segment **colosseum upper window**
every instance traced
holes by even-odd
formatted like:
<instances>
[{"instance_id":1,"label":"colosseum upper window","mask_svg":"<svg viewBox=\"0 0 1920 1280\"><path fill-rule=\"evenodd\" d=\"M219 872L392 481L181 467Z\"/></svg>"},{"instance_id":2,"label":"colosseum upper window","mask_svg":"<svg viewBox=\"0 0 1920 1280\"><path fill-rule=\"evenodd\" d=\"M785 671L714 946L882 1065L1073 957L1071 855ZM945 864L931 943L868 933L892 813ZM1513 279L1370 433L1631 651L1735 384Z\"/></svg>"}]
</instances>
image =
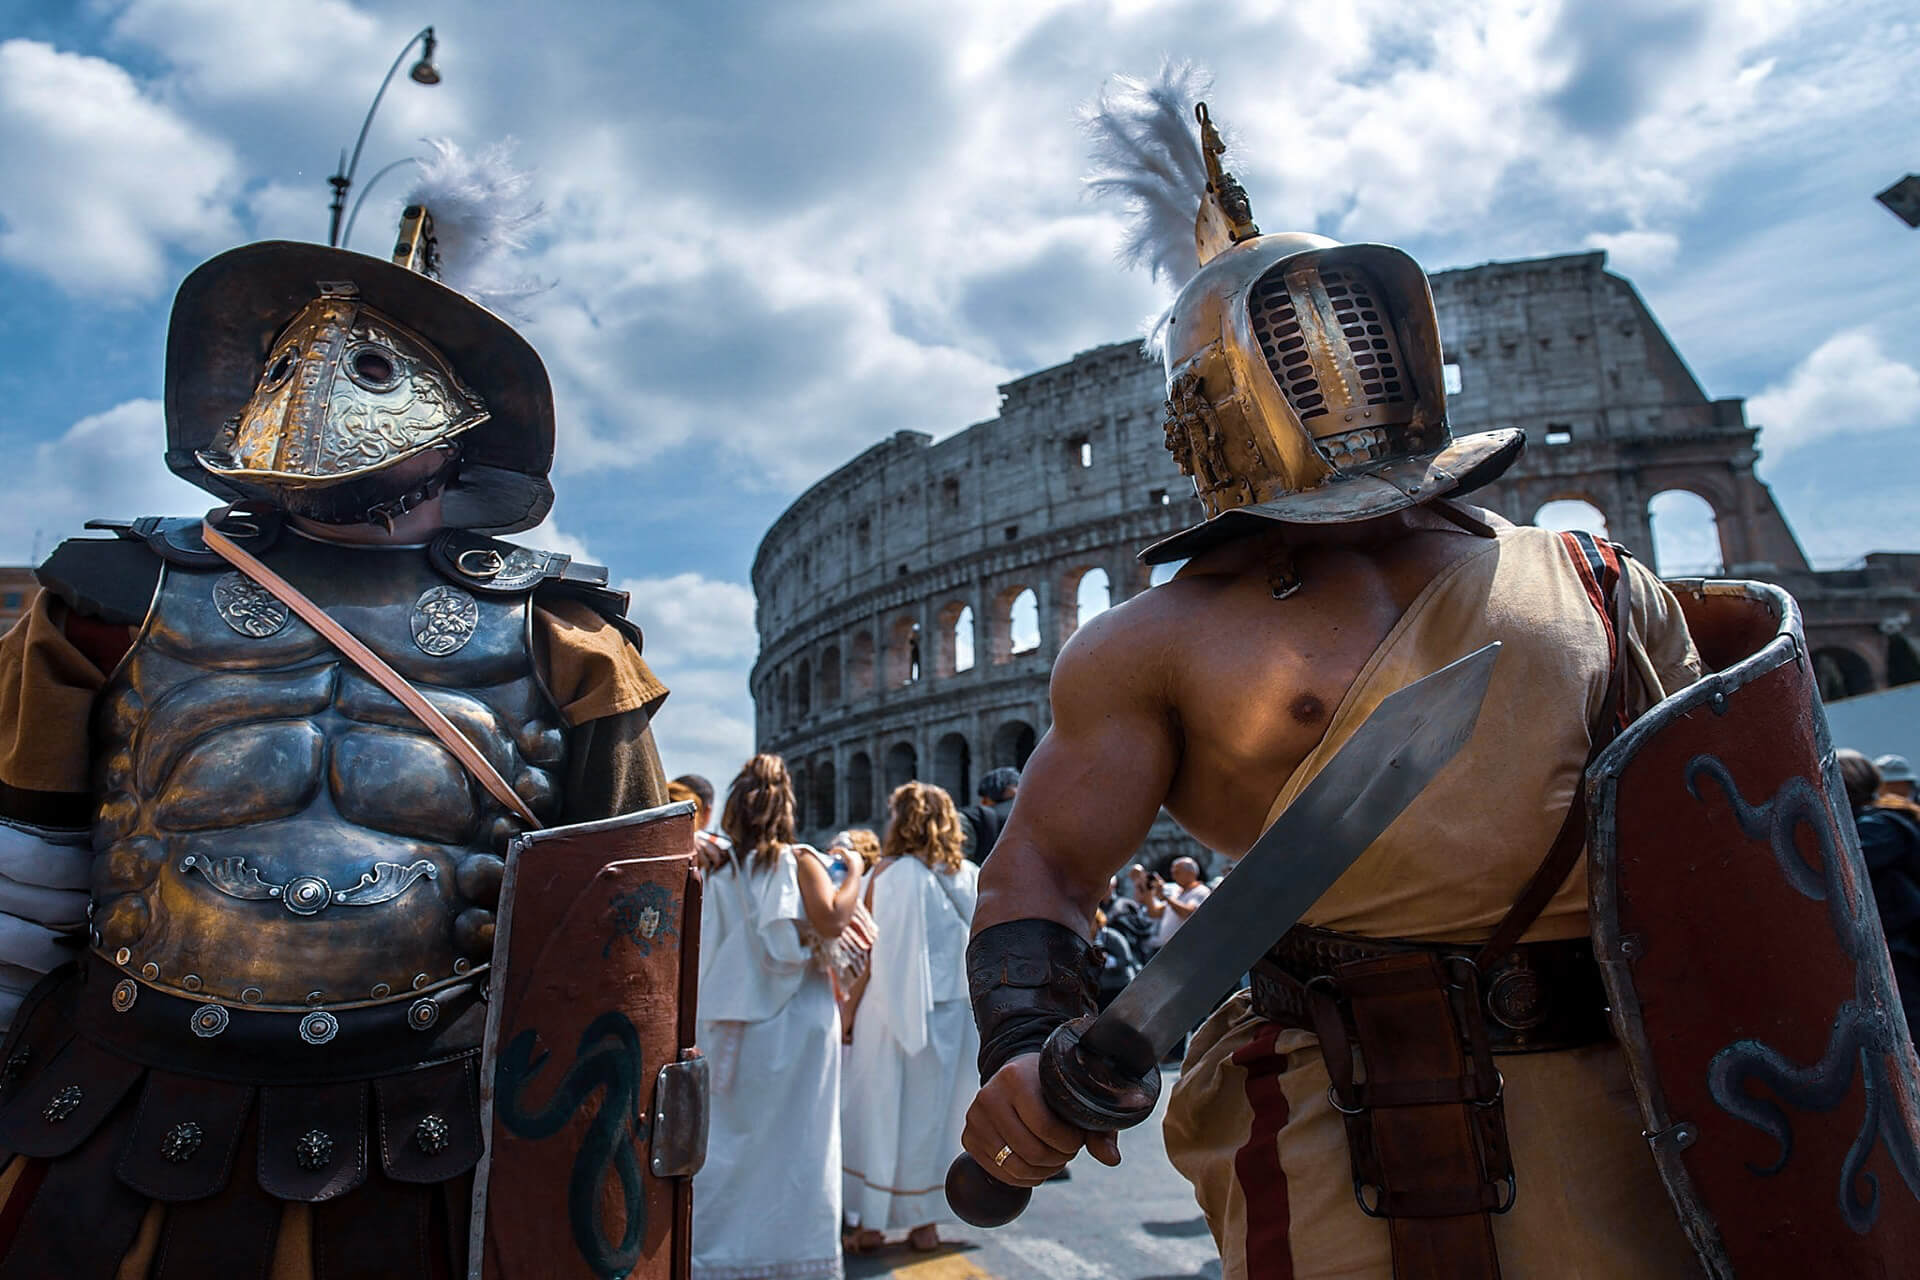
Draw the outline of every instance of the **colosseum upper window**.
<instances>
[{"instance_id":1,"label":"colosseum upper window","mask_svg":"<svg viewBox=\"0 0 1920 1280\"><path fill-rule=\"evenodd\" d=\"M1111 584L1106 570L1095 567L1081 574L1076 589L1076 627L1085 625L1090 619L1109 608L1111 603Z\"/></svg>"},{"instance_id":2,"label":"colosseum upper window","mask_svg":"<svg viewBox=\"0 0 1920 1280\"><path fill-rule=\"evenodd\" d=\"M974 616L970 606L961 601L951 601L941 608L937 616L937 643L934 658L934 674L939 677L949 676L972 669L975 659Z\"/></svg>"},{"instance_id":3,"label":"colosseum upper window","mask_svg":"<svg viewBox=\"0 0 1920 1280\"><path fill-rule=\"evenodd\" d=\"M1009 653L1014 656L1039 649L1040 636L1037 595L1029 588L1022 588L1009 603L1008 619Z\"/></svg>"},{"instance_id":4,"label":"colosseum upper window","mask_svg":"<svg viewBox=\"0 0 1920 1280\"><path fill-rule=\"evenodd\" d=\"M858 696L870 694L875 690L875 643L871 632L863 628L855 634L851 642L848 665L848 679L853 695Z\"/></svg>"}]
</instances>

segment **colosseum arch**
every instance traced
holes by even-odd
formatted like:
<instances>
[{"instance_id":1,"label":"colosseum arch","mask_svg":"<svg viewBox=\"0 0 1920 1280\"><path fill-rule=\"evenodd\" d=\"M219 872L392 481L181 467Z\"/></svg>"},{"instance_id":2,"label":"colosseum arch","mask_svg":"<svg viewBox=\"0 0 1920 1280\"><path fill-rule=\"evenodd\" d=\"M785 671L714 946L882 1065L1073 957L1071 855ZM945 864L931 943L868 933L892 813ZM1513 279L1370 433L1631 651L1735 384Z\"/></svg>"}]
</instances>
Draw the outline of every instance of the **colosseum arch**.
<instances>
[{"instance_id":1,"label":"colosseum arch","mask_svg":"<svg viewBox=\"0 0 1920 1280\"><path fill-rule=\"evenodd\" d=\"M993 736L991 752L991 766L995 768L1004 767L1023 768L1037 743L1037 735L1032 725L1023 720L1013 719L1002 723Z\"/></svg>"},{"instance_id":2,"label":"colosseum arch","mask_svg":"<svg viewBox=\"0 0 1920 1280\"><path fill-rule=\"evenodd\" d=\"M994 663L1003 663L1016 656L1036 651L1040 644L1040 624L1037 594L1031 586L1016 584L1003 589L995 596L993 614L989 624L990 652Z\"/></svg>"},{"instance_id":3,"label":"colosseum arch","mask_svg":"<svg viewBox=\"0 0 1920 1280\"><path fill-rule=\"evenodd\" d=\"M887 688L899 688L919 681L922 677L922 640L919 622L909 614L894 617L888 628L885 658L885 678Z\"/></svg>"},{"instance_id":4,"label":"colosseum arch","mask_svg":"<svg viewBox=\"0 0 1920 1280\"><path fill-rule=\"evenodd\" d=\"M1063 643L1083 624L1113 604L1112 581L1106 569L1096 565L1079 564L1061 575L1055 599L1072 604L1057 610L1059 629L1056 643Z\"/></svg>"},{"instance_id":5,"label":"colosseum arch","mask_svg":"<svg viewBox=\"0 0 1920 1280\"><path fill-rule=\"evenodd\" d=\"M935 677L948 677L970 669L974 664L973 612L971 606L962 601L950 601L941 607L936 614L936 634L933 641L934 673Z\"/></svg>"},{"instance_id":6,"label":"colosseum arch","mask_svg":"<svg viewBox=\"0 0 1920 1280\"><path fill-rule=\"evenodd\" d=\"M795 831L807 830L811 825L810 788L811 774L805 762L790 760L788 771L793 795Z\"/></svg>"},{"instance_id":7,"label":"colosseum arch","mask_svg":"<svg viewBox=\"0 0 1920 1280\"><path fill-rule=\"evenodd\" d=\"M1529 523L1556 530L1584 530L1604 537L1609 535L1609 523L1604 509L1589 496L1578 493L1561 492L1542 503L1535 511Z\"/></svg>"},{"instance_id":8,"label":"colosseum arch","mask_svg":"<svg viewBox=\"0 0 1920 1280\"><path fill-rule=\"evenodd\" d=\"M915 779L918 775L918 756L914 746L907 742L896 742L888 748L885 759L884 791L889 794L897 787ZM882 809L886 801L882 796Z\"/></svg>"},{"instance_id":9,"label":"colosseum arch","mask_svg":"<svg viewBox=\"0 0 1920 1280\"><path fill-rule=\"evenodd\" d=\"M821 653L815 679L815 706L824 711L837 705L842 701L841 680L841 657L838 645L830 645Z\"/></svg>"},{"instance_id":10,"label":"colosseum arch","mask_svg":"<svg viewBox=\"0 0 1920 1280\"><path fill-rule=\"evenodd\" d=\"M864 628L856 632L850 645L850 653L848 665L848 678L853 696L863 696L873 693L875 689L875 647L872 633Z\"/></svg>"},{"instance_id":11,"label":"colosseum arch","mask_svg":"<svg viewBox=\"0 0 1920 1280\"><path fill-rule=\"evenodd\" d=\"M803 718L810 714L812 709L812 693L813 675L811 663L807 658L802 657L797 667L794 685L795 705L798 718Z\"/></svg>"},{"instance_id":12,"label":"colosseum arch","mask_svg":"<svg viewBox=\"0 0 1920 1280\"><path fill-rule=\"evenodd\" d=\"M950 732L940 738L935 745L933 782L949 792L958 806L970 802L972 781L970 744L962 733Z\"/></svg>"},{"instance_id":13,"label":"colosseum arch","mask_svg":"<svg viewBox=\"0 0 1920 1280\"><path fill-rule=\"evenodd\" d=\"M791 712L791 682L789 672L783 669L780 673L777 700L778 721L783 727L791 723L793 719Z\"/></svg>"},{"instance_id":14,"label":"colosseum arch","mask_svg":"<svg viewBox=\"0 0 1920 1280\"><path fill-rule=\"evenodd\" d=\"M1871 662L1849 646L1835 645L1815 649L1812 654L1815 675L1823 701L1832 701L1872 691L1875 687Z\"/></svg>"},{"instance_id":15,"label":"colosseum arch","mask_svg":"<svg viewBox=\"0 0 1920 1280\"><path fill-rule=\"evenodd\" d=\"M874 813L874 779L871 759L865 751L857 751L848 758L845 783L847 822L860 823L872 821Z\"/></svg>"},{"instance_id":16,"label":"colosseum arch","mask_svg":"<svg viewBox=\"0 0 1920 1280\"><path fill-rule=\"evenodd\" d=\"M823 757L815 762L811 770L812 780L811 784L810 825L816 827L834 826L839 820L836 810L835 769L831 759Z\"/></svg>"},{"instance_id":17,"label":"colosseum arch","mask_svg":"<svg viewBox=\"0 0 1920 1280\"><path fill-rule=\"evenodd\" d=\"M1652 537L1653 568L1663 577L1714 577L1724 573L1726 558L1716 506L1711 500L1687 488L1670 488L1655 494L1647 503L1647 517Z\"/></svg>"}]
</instances>

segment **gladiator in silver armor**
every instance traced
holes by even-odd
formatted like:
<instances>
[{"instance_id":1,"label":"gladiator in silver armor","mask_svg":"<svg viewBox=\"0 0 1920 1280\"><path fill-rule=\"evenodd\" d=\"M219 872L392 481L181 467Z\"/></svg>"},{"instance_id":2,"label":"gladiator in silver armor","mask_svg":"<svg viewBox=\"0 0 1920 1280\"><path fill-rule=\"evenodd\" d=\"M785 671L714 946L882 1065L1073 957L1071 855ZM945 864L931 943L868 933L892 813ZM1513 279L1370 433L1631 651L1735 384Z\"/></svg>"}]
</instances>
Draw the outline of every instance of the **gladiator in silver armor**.
<instances>
[{"instance_id":1,"label":"gladiator in silver armor","mask_svg":"<svg viewBox=\"0 0 1920 1280\"><path fill-rule=\"evenodd\" d=\"M0 1278L265 1274L287 1205L305 1205L313 1275L466 1275L471 1175L483 1152L479 1066L508 845L530 827L594 822L660 806L666 793L647 722L663 696L605 570L493 537L536 525L552 502L553 397L538 355L481 305L408 267L322 246L271 242L235 249L197 268L178 292L167 350L168 466L231 503L205 518L101 520L48 559L31 619L1 640L21 678L8 706L71 708L70 686L94 676L90 715L33 725L49 747L84 757L62 775L89 780L49 794L8 756L0 762L0 821L11 839L61 848L60 885L71 893L73 845L88 828L93 850L88 921L43 922L81 944L24 998L0 1056L0 1148L27 1166L0 1190ZM643 1024L633 1043L676 1043L677 954L663 955L665 1031ZM405 683L350 656L356 640ZM427 727L436 710L458 734Z\"/></svg>"}]
</instances>

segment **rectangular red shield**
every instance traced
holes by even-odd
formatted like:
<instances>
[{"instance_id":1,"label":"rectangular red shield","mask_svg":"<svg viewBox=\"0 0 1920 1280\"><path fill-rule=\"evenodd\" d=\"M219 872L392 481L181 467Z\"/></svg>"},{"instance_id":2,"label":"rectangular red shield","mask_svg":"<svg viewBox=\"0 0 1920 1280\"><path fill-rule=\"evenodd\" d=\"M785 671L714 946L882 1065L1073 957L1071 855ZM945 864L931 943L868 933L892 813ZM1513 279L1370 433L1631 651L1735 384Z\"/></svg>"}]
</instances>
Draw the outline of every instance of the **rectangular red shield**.
<instances>
[{"instance_id":1,"label":"rectangular red shield","mask_svg":"<svg viewBox=\"0 0 1920 1280\"><path fill-rule=\"evenodd\" d=\"M482 1073L482 1119L489 1145L475 1175L469 1278L492 1280L685 1280L689 1272L691 1177L705 1151L704 1064L693 1050L701 882L693 867L693 805L684 802L600 822L547 829L517 837L509 849L499 911Z\"/></svg>"}]
</instances>

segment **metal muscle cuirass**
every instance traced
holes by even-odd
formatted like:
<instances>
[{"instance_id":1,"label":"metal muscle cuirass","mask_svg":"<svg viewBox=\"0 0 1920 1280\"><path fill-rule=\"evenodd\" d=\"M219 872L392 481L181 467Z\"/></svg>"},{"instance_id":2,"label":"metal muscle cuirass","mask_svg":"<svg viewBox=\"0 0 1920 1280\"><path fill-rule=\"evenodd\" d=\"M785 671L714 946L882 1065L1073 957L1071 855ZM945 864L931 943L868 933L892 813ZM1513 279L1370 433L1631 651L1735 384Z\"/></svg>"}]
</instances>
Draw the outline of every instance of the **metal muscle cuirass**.
<instances>
[{"instance_id":1,"label":"metal muscle cuirass","mask_svg":"<svg viewBox=\"0 0 1920 1280\"><path fill-rule=\"evenodd\" d=\"M504 844L518 827L414 717L270 595L225 566L203 570L167 564L146 623L97 704L98 788L93 926L96 949L131 980L199 1001L264 1009L338 1008L415 997L487 963ZM319 542L288 530L262 558L412 682L472 740L544 822L557 812L566 749L560 713L538 677L531 653L530 594L474 594L436 573L424 548L353 548ZM136 1000L138 987L124 982L115 999Z\"/></svg>"}]
</instances>

